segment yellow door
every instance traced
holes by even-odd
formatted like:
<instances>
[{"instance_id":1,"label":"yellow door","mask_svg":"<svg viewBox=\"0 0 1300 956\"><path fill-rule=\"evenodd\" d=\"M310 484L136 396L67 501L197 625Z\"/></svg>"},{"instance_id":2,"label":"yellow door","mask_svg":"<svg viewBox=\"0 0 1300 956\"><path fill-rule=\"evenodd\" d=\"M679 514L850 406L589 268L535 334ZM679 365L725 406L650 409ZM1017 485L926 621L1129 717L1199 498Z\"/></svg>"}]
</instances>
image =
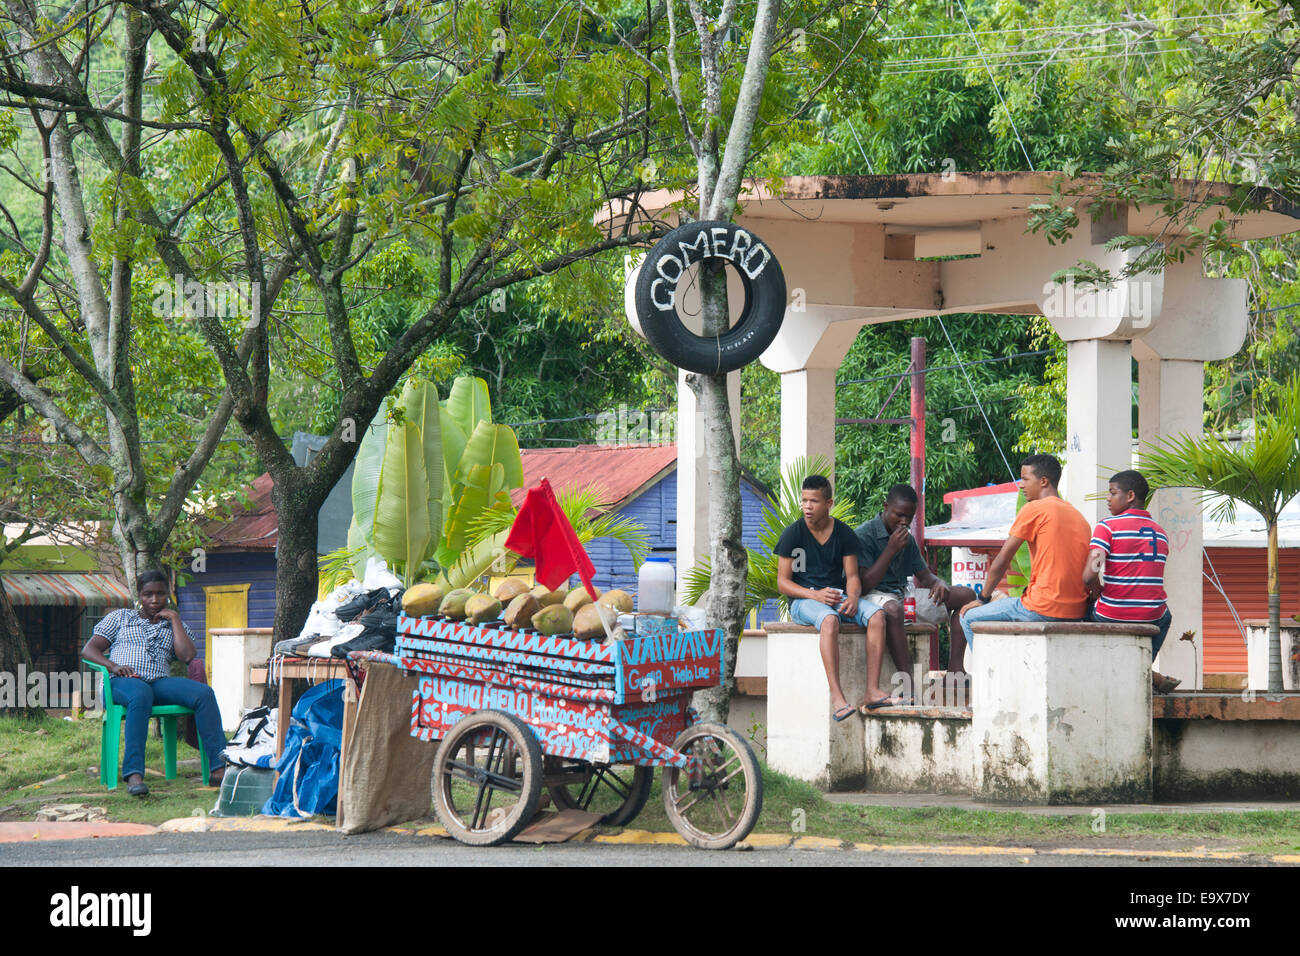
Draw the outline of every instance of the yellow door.
<instances>
[{"instance_id":1,"label":"yellow door","mask_svg":"<svg viewBox=\"0 0 1300 956\"><path fill-rule=\"evenodd\" d=\"M205 667L209 685L212 679L212 648L211 629L216 628L246 628L248 624L248 599L249 583L239 584L205 586L205 626L207 633L205 652Z\"/></svg>"}]
</instances>

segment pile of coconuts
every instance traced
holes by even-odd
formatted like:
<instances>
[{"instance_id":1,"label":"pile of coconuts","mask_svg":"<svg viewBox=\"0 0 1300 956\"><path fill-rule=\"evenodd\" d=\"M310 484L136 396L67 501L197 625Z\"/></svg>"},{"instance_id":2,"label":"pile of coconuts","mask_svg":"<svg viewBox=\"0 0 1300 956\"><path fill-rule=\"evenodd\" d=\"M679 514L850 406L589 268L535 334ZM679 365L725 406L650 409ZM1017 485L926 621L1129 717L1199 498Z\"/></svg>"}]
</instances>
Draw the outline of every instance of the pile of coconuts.
<instances>
[{"instance_id":1,"label":"pile of coconuts","mask_svg":"<svg viewBox=\"0 0 1300 956\"><path fill-rule=\"evenodd\" d=\"M437 616L478 624L501 620L512 629L533 629L549 636L572 634L580 640L596 640L605 638L605 631L595 604L601 604L613 608L619 613L630 613L633 608L633 597L623 590L598 591L595 603L585 587L551 590L542 585L531 587L521 578L505 578L490 595L469 589L446 590L439 584L425 582L414 585L403 594L403 610L409 617Z\"/></svg>"}]
</instances>

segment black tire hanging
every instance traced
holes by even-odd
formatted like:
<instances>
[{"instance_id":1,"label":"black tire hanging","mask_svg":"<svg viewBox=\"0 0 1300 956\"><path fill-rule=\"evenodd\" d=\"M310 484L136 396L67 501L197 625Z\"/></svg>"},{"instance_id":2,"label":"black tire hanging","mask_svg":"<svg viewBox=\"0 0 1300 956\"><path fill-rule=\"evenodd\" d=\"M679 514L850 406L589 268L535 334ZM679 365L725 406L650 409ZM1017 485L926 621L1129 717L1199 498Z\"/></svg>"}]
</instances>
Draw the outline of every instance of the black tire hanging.
<instances>
[{"instance_id":1,"label":"black tire hanging","mask_svg":"<svg viewBox=\"0 0 1300 956\"><path fill-rule=\"evenodd\" d=\"M696 373L719 374L737 370L757 359L768 348L779 332L786 308L786 285L781 267L769 247L750 231L723 221L698 221L674 228L651 248L640 268L635 291L635 305L643 334L653 348L676 366ZM694 334L685 324L677 310L677 286L690 265L706 260L731 263L740 278L744 294L744 306L738 320L726 333L715 337Z\"/></svg>"}]
</instances>

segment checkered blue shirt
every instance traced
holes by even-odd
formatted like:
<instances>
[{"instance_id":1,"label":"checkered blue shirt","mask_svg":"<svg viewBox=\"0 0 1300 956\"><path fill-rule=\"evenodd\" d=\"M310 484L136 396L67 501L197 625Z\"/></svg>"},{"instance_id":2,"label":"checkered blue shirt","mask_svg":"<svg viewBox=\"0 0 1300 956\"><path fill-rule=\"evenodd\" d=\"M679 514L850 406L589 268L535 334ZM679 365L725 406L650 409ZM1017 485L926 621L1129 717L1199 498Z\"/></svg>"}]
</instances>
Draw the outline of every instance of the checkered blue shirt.
<instances>
[{"instance_id":1,"label":"checkered blue shirt","mask_svg":"<svg viewBox=\"0 0 1300 956\"><path fill-rule=\"evenodd\" d=\"M172 627L168 620L160 618L156 623L150 624L135 609L120 609L104 617L94 628L95 635L104 637L109 643L108 659L119 666L130 666L144 681L151 682L170 675L170 661L174 656Z\"/></svg>"}]
</instances>

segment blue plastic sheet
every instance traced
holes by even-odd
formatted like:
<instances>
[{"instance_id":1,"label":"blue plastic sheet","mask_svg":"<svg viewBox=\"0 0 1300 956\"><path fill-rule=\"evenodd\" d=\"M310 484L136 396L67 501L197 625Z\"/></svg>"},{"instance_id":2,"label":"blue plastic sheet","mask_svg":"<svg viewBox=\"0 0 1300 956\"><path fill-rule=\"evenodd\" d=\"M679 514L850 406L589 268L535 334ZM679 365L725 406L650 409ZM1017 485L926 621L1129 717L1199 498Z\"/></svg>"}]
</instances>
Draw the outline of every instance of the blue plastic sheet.
<instances>
[{"instance_id":1,"label":"blue plastic sheet","mask_svg":"<svg viewBox=\"0 0 1300 956\"><path fill-rule=\"evenodd\" d=\"M294 707L282 754L276 768L279 775L274 792L262 809L262 814L294 818L316 814L335 815L337 807L343 714L343 680L332 680L313 687L302 696Z\"/></svg>"}]
</instances>

